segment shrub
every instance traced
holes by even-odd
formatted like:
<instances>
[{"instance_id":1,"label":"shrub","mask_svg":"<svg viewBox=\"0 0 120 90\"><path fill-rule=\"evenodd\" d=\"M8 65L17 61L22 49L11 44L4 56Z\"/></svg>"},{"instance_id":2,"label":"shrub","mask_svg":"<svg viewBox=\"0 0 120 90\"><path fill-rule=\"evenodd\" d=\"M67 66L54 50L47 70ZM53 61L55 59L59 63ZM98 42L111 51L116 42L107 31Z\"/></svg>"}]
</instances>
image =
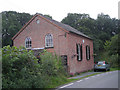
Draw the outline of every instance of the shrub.
<instances>
[{"instance_id":1,"label":"shrub","mask_svg":"<svg viewBox=\"0 0 120 90\"><path fill-rule=\"evenodd\" d=\"M58 76L56 75L61 74L65 73L65 72L62 65L61 58L59 57L55 54L53 56L53 53L47 52L45 49L44 52L40 54L41 62L40 60L41 65L42 73L46 74L50 76Z\"/></svg>"},{"instance_id":2,"label":"shrub","mask_svg":"<svg viewBox=\"0 0 120 90\"><path fill-rule=\"evenodd\" d=\"M41 53L40 54L40 59L41 57L40 64L41 67L40 67L42 75L43 75L47 78L45 80L47 81L48 85L47 84L46 88L55 88L55 87L60 85L64 83L65 82L67 82L67 77L66 79L67 73L66 71L65 73L65 69L63 67L62 62L60 57L53 53L48 52L45 50Z\"/></svg>"},{"instance_id":3,"label":"shrub","mask_svg":"<svg viewBox=\"0 0 120 90\"><path fill-rule=\"evenodd\" d=\"M30 88L41 87L45 87L45 83L47 83L42 79L44 78L41 74L41 72L39 68L40 68L40 63L39 65L35 56L34 56L32 51L27 51L24 47L16 48L17 47L4 46L2 52L3 56L2 61L3 65L2 69L3 69L2 75L2 79L3 83L2 82L3 88Z\"/></svg>"},{"instance_id":4,"label":"shrub","mask_svg":"<svg viewBox=\"0 0 120 90\"><path fill-rule=\"evenodd\" d=\"M5 88L41 88L56 87L54 86L61 84L59 83L54 83L59 81L63 82L67 80L65 77L65 72L62 65L60 58L55 54L50 53L45 50L43 51L45 52L40 53L40 59L41 57L40 63L38 63L38 59L34 56L33 51L29 50L29 51L27 50L23 47L17 48L13 46L14 47L6 46L2 48L2 61L3 65L2 70L3 68L2 77L2 82L3 80L2 87ZM55 84L57 85L52 85Z\"/></svg>"},{"instance_id":5,"label":"shrub","mask_svg":"<svg viewBox=\"0 0 120 90\"><path fill-rule=\"evenodd\" d=\"M116 35L112 37L110 41L106 41L104 46L104 50L105 49L107 54L106 55L105 57L109 59L107 60L111 63L111 67L118 67L119 66L118 59L119 61L118 54L119 50L118 49L118 42L119 42L118 38L118 34L116 34Z\"/></svg>"},{"instance_id":6,"label":"shrub","mask_svg":"<svg viewBox=\"0 0 120 90\"><path fill-rule=\"evenodd\" d=\"M114 55L113 55L109 57L109 59L111 63L110 62L111 66L111 67L115 68L119 66L118 58L118 54Z\"/></svg>"}]
</instances>

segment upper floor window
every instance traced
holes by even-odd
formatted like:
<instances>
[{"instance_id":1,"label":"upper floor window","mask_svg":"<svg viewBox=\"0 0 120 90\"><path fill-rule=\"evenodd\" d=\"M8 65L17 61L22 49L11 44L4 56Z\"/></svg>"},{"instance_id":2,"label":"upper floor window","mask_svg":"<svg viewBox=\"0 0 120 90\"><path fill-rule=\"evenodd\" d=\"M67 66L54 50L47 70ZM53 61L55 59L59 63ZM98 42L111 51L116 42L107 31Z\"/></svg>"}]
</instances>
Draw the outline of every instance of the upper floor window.
<instances>
[{"instance_id":1,"label":"upper floor window","mask_svg":"<svg viewBox=\"0 0 120 90\"><path fill-rule=\"evenodd\" d=\"M52 34L47 34L45 37L45 47L53 47L53 38Z\"/></svg>"},{"instance_id":2,"label":"upper floor window","mask_svg":"<svg viewBox=\"0 0 120 90\"><path fill-rule=\"evenodd\" d=\"M25 40L25 47L27 48L31 48L32 47L32 43L31 38L27 37Z\"/></svg>"},{"instance_id":3,"label":"upper floor window","mask_svg":"<svg viewBox=\"0 0 120 90\"><path fill-rule=\"evenodd\" d=\"M90 46L87 45L86 48L86 59L89 60L90 58Z\"/></svg>"},{"instance_id":4,"label":"upper floor window","mask_svg":"<svg viewBox=\"0 0 120 90\"><path fill-rule=\"evenodd\" d=\"M80 45L81 44L76 44L77 52L77 60L81 61L82 59L82 44Z\"/></svg>"}]
</instances>

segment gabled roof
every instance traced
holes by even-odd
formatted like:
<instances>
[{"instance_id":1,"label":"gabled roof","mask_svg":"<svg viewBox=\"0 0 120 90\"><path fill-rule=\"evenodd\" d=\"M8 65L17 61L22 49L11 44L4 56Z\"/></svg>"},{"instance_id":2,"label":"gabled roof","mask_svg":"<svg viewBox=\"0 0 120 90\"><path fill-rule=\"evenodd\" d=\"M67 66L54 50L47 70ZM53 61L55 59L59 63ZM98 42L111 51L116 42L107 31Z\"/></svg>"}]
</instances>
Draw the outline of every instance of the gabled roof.
<instances>
[{"instance_id":1,"label":"gabled roof","mask_svg":"<svg viewBox=\"0 0 120 90\"><path fill-rule=\"evenodd\" d=\"M54 20L41 14L38 15L42 15L40 16L47 18L49 20L53 23L61 27L70 32L83 36L87 38L92 39L90 37L86 35L74 28L66 24L64 24L60 22Z\"/></svg>"},{"instance_id":2,"label":"gabled roof","mask_svg":"<svg viewBox=\"0 0 120 90\"><path fill-rule=\"evenodd\" d=\"M76 29L75 29L72 27L66 24L64 24L60 22L54 20L41 14L38 13L34 15L30 21L23 26L23 28L11 39L14 40L24 29L24 28L28 26L29 24L30 23L31 23L33 19L37 16L39 16L43 18L44 19L45 19L52 24L54 24L54 25L59 27L60 28L61 28L66 31L77 34L78 35L85 37L89 39L92 39L90 37L82 33Z\"/></svg>"}]
</instances>

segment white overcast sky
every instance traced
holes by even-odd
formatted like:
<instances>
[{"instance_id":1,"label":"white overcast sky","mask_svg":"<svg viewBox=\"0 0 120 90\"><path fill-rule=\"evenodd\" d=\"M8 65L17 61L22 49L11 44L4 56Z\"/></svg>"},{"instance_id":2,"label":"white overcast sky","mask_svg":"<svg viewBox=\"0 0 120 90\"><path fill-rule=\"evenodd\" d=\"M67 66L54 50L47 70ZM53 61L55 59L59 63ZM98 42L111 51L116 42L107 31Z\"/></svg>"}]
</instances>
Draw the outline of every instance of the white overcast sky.
<instances>
[{"instance_id":1,"label":"white overcast sky","mask_svg":"<svg viewBox=\"0 0 120 90\"><path fill-rule=\"evenodd\" d=\"M117 18L118 20L118 3L120 0L0 0L0 12L5 11L13 11L29 13L33 15L33 14L37 13L48 14L52 16L54 20L60 21L65 17L66 17L68 13L79 13L84 14L82 13L89 14L92 18L96 19L98 14L102 13L110 15L111 18Z\"/></svg>"}]
</instances>

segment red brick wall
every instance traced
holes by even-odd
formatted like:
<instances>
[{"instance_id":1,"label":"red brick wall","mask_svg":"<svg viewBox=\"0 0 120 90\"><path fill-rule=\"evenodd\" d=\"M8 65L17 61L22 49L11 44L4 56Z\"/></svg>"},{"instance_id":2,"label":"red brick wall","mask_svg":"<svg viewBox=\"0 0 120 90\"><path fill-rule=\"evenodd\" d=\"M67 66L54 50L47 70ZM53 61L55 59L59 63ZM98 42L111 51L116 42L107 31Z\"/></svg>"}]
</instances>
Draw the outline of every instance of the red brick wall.
<instances>
[{"instance_id":1,"label":"red brick wall","mask_svg":"<svg viewBox=\"0 0 120 90\"><path fill-rule=\"evenodd\" d=\"M32 43L32 48L41 48L45 47L45 35L49 33L53 35L53 44L54 48L50 48L46 50L49 50L47 51L54 52L59 55L67 55L68 59L68 64L70 73L80 72L85 71L89 69L92 69L93 67L93 42L90 40L86 38L79 36L75 34L69 33L69 34L59 28L54 25L50 23L44 19L40 17L36 17L25 29L25 30L22 31L14 40L14 46L18 46L17 47L21 46L25 46L25 38L27 37L31 37ZM76 54L76 43L78 43L83 44L83 60L81 61L77 61L77 57L71 58L73 54ZM91 58L88 62L86 59L86 50L85 46L87 45L90 45L90 52ZM38 24L36 24L36 20L39 19L40 21L40 23ZM82 42L83 38L85 40L84 44ZM65 38L65 33L66 33L66 37Z\"/></svg>"},{"instance_id":2,"label":"red brick wall","mask_svg":"<svg viewBox=\"0 0 120 90\"><path fill-rule=\"evenodd\" d=\"M84 37L76 35L77 34L70 33L68 36L68 41L69 53L68 51L69 57L68 55L69 63L70 73L81 72L86 71L92 69L93 69L94 62L93 53L93 41ZM77 59L77 57L76 55L73 59L72 56L75 54L77 54L76 47L76 43L78 43L82 44L82 48L83 56L82 61L78 61ZM90 47L90 60L87 60L86 57L86 45L89 45ZM84 39L84 44L83 42Z\"/></svg>"},{"instance_id":3,"label":"red brick wall","mask_svg":"<svg viewBox=\"0 0 120 90\"><path fill-rule=\"evenodd\" d=\"M53 35L53 42L54 48L46 49L49 51L54 52L54 50L57 54L61 53L59 54L65 54L67 53L66 49L67 45L67 40L66 42L67 38L65 36L65 32L62 30L56 27L45 20L39 17L37 17L25 28L26 29L22 31L14 40L14 46L18 46L17 47L21 46L25 46L25 38L27 37L31 37L32 41L32 48L41 48L45 47L45 35L49 33ZM36 24L36 20L39 19L40 21L40 23L38 24ZM61 45L63 46L65 47L61 47Z\"/></svg>"}]
</instances>

